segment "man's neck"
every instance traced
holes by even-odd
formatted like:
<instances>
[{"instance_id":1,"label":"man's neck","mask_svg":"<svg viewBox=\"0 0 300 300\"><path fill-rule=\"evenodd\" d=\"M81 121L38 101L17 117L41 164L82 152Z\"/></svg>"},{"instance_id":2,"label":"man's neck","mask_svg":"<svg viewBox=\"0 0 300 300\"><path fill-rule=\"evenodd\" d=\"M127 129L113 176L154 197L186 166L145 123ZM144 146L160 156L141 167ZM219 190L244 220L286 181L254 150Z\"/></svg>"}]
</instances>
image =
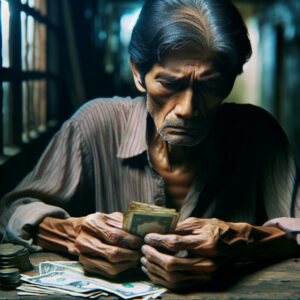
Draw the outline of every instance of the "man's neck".
<instances>
[{"instance_id":1,"label":"man's neck","mask_svg":"<svg viewBox=\"0 0 300 300\"><path fill-rule=\"evenodd\" d=\"M155 155L163 168L171 172L180 169L188 164L192 160L193 156L193 151L192 147L188 147L170 144L163 140L159 134L155 132L150 139L148 144L150 152Z\"/></svg>"}]
</instances>

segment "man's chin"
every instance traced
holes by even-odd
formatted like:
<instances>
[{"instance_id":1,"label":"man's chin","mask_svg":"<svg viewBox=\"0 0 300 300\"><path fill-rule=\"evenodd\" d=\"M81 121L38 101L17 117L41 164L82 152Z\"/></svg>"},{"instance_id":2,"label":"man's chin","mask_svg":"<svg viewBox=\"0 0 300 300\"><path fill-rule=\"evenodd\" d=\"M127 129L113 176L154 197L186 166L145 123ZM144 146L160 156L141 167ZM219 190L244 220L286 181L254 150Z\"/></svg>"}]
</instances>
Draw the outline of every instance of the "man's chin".
<instances>
[{"instance_id":1,"label":"man's chin","mask_svg":"<svg viewBox=\"0 0 300 300\"><path fill-rule=\"evenodd\" d=\"M168 144L176 146L180 146L191 147L196 146L202 142L205 138L205 136L201 137L196 137L198 138L192 137L181 137L165 136L161 135L162 137Z\"/></svg>"}]
</instances>

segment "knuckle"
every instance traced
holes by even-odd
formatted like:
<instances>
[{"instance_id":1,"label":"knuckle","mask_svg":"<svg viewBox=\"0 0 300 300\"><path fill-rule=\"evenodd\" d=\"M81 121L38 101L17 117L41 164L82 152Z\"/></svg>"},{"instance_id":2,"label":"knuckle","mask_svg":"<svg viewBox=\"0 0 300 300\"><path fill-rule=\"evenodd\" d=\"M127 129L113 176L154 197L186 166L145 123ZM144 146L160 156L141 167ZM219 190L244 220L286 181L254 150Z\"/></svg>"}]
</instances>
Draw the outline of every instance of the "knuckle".
<instances>
[{"instance_id":1,"label":"knuckle","mask_svg":"<svg viewBox=\"0 0 300 300\"><path fill-rule=\"evenodd\" d=\"M172 251L177 251L181 249L182 243L182 238L180 236L176 235L170 240L169 246L168 244L168 248Z\"/></svg>"},{"instance_id":2,"label":"knuckle","mask_svg":"<svg viewBox=\"0 0 300 300\"><path fill-rule=\"evenodd\" d=\"M118 257L120 252L118 248L112 247L111 247L107 249L105 255L106 253L106 257L109 261L114 262L117 260L117 256Z\"/></svg>"},{"instance_id":3,"label":"knuckle","mask_svg":"<svg viewBox=\"0 0 300 300\"><path fill-rule=\"evenodd\" d=\"M169 272L171 272L175 270L176 262L176 258L174 257L170 257L167 261L166 259L165 265L165 267L164 265L166 271Z\"/></svg>"},{"instance_id":4,"label":"knuckle","mask_svg":"<svg viewBox=\"0 0 300 300\"><path fill-rule=\"evenodd\" d=\"M114 230L110 230L105 233L107 240L112 243L115 244L119 243L122 239L118 233Z\"/></svg>"}]
</instances>

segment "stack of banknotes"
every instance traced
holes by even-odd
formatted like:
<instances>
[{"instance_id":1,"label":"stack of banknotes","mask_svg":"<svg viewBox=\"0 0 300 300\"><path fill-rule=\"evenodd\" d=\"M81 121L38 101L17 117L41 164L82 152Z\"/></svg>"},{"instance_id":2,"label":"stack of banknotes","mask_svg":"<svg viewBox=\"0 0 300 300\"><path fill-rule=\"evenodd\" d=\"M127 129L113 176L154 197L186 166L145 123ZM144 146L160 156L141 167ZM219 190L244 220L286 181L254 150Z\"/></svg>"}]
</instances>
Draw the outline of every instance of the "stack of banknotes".
<instances>
[{"instance_id":1,"label":"stack of banknotes","mask_svg":"<svg viewBox=\"0 0 300 300\"><path fill-rule=\"evenodd\" d=\"M138 236L143 237L149 233L160 233L165 234L173 232L177 224L179 216L179 213L174 209L167 208L148 204L137 202L132 202L128 210L124 215L123 224L123 229Z\"/></svg>"},{"instance_id":2,"label":"stack of banknotes","mask_svg":"<svg viewBox=\"0 0 300 300\"><path fill-rule=\"evenodd\" d=\"M19 296L35 295L38 296L52 295L59 300L59 296L66 295L75 296L93 299L111 294L116 295L124 299L139 298L144 297L144 299L155 299L167 291L167 290L147 281L138 281L118 283L97 277L87 276L84 271L80 262L74 261L47 261L39 264L40 276L30 277L25 275L21 275L22 285L17 288Z\"/></svg>"}]
</instances>

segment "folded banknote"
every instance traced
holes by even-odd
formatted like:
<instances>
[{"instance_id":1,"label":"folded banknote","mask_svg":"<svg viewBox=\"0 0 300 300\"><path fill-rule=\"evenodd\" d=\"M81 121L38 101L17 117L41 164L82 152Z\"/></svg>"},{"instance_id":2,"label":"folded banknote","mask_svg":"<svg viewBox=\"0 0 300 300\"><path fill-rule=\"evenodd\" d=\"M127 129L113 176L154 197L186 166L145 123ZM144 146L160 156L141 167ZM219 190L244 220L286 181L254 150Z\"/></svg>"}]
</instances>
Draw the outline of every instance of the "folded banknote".
<instances>
[{"instance_id":1,"label":"folded banknote","mask_svg":"<svg viewBox=\"0 0 300 300\"><path fill-rule=\"evenodd\" d=\"M179 213L174 209L157 206L138 202L132 202L128 210L124 215L123 224L123 229L129 232L142 237L149 233L161 233L163 234L172 233L176 227L179 217Z\"/></svg>"}]
</instances>

